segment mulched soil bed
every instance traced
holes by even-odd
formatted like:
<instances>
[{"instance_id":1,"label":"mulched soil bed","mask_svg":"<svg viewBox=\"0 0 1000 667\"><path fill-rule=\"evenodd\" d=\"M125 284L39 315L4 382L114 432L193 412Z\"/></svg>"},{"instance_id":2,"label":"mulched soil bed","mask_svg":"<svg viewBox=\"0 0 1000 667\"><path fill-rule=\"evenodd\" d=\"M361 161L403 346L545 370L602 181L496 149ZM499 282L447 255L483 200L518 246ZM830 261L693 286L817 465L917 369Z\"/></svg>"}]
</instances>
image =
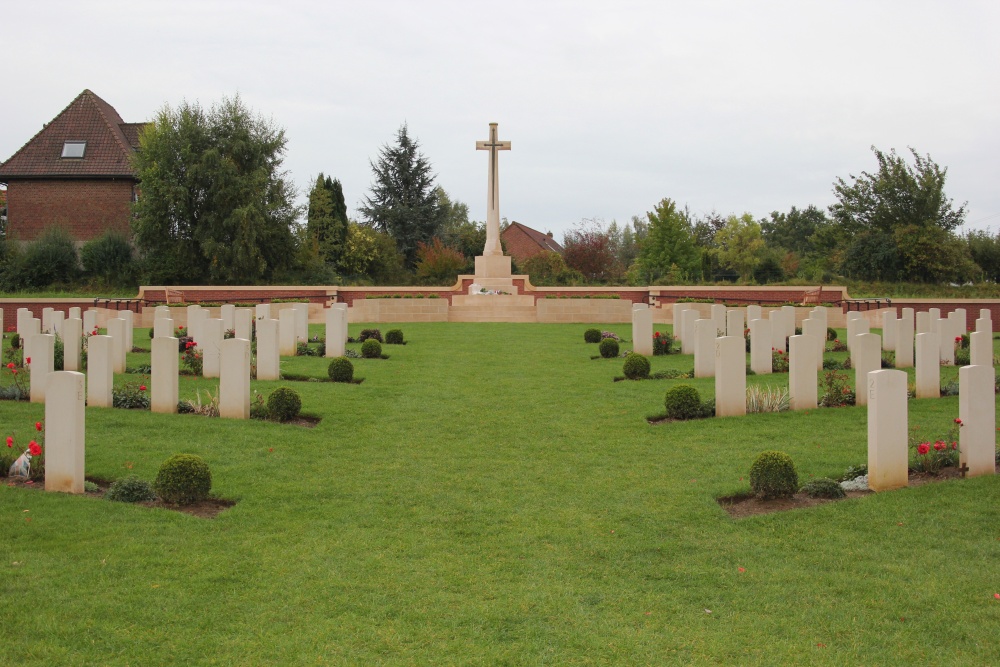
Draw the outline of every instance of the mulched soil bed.
<instances>
[{"instance_id":1,"label":"mulched soil bed","mask_svg":"<svg viewBox=\"0 0 1000 667\"><path fill-rule=\"evenodd\" d=\"M757 515L805 508L871 495L873 491L848 491L845 498L833 499L811 498L803 492L796 493L792 498L765 500L758 499L748 493L744 494L717 498L717 502L723 507L732 518L739 519ZM958 479L963 477L956 467L943 468L936 476L912 471L909 474L909 486L912 487ZM1000 464L996 470L1000 475Z\"/></svg>"}]
</instances>

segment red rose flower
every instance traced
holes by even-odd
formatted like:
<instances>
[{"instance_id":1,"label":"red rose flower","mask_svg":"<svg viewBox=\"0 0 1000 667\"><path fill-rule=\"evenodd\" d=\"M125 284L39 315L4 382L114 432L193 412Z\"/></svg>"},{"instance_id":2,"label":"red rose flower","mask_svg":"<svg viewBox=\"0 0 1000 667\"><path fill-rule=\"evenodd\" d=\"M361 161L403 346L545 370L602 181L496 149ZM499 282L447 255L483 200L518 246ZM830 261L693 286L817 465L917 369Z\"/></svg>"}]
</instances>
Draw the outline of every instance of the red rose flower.
<instances>
[{"instance_id":1,"label":"red rose flower","mask_svg":"<svg viewBox=\"0 0 1000 667\"><path fill-rule=\"evenodd\" d=\"M40 446L34 441L29 442L29 452L32 456L36 456L40 455L42 450Z\"/></svg>"},{"instance_id":2,"label":"red rose flower","mask_svg":"<svg viewBox=\"0 0 1000 667\"><path fill-rule=\"evenodd\" d=\"M929 443L919 443L917 450L920 455L926 455L930 451L930 447Z\"/></svg>"},{"instance_id":3,"label":"red rose flower","mask_svg":"<svg viewBox=\"0 0 1000 667\"><path fill-rule=\"evenodd\" d=\"M13 437L9 436L6 439L6 443L8 448L12 447L14 442Z\"/></svg>"},{"instance_id":4,"label":"red rose flower","mask_svg":"<svg viewBox=\"0 0 1000 667\"><path fill-rule=\"evenodd\" d=\"M9 369L13 370L15 368L15 364L12 362L10 363L8 363L6 367Z\"/></svg>"},{"instance_id":5,"label":"red rose flower","mask_svg":"<svg viewBox=\"0 0 1000 667\"><path fill-rule=\"evenodd\" d=\"M31 363L31 359L30 357L26 357L25 362L26 364L30 364Z\"/></svg>"},{"instance_id":6,"label":"red rose flower","mask_svg":"<svg viewBox=\"0 0 1000 667\"><path fill-rule=\"evenodd\" d=\"M140 385L139 390L142 391L146 391L147 389L146 385Z\"/></svg>"},{"instance_id":7,"label":"red rose flower","mask_svg":"<svg viewBox=\"0 0 1000 667\"><path fill-rule=\"evenodd\" d=\"M952 445L952 450L957 449L958 445L957 446L957 442L953 442Z\"/></svg>"},{"instance_id":8,"label":"red rose flower","mask_svg":"<svg viewBox=\"0 0 1000 667\"><path fill-rule=\"evenodd\" d=\"M953 422L959 425L962 425L963 421L959 418L955 418Z\"/></svg>"},{"instance_id":9,"label":"red rose flower","mask_svg":"<svg viewBox=\"0 0 1000 667\"><path fill-rule=\"evenodd\" d=\"M955 342L961 342L962 340L962 336L956 336L955 338Z\"/></svg>"},{"instance_id":10,"label":"red rose flower","mask_svg":"<svg viewBox=\"0 0 1000 667\"><path fill-rule=\"evenodd\" d=\"M947 446L944 442L940 441L936 441L934 444L934 449L937 451L941 451L947 448Z\"/></svg>"},{"instance_id":11,"label":"red rose flower","mask_svg":"<svg viewBox=\"0 0 1000 667\"><path fill-rule=\"evenodd\" d=\"M36 422L35 425L35 427L37 431L41 431L42 429L42 423L40 422Z\"/></svg>"}]
</instances>

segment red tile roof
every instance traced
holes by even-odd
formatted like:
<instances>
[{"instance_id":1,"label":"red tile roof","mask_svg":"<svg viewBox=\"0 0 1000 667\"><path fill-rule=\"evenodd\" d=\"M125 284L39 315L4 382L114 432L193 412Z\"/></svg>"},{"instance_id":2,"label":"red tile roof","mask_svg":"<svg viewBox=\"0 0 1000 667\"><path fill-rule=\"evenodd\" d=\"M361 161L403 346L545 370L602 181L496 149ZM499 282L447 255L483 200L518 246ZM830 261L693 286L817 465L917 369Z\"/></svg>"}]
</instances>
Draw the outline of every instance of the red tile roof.
<instances>
[{"instance_id":1,"label":"red tile roof","mask_svg":"<svg viewBox=\"0 0 1000 667\"><path fill-rule=\"evenodd\" d=\"M138 142L139 124L126 124L112 106L89 90L84 90L81 94L9 159L0 166L0 181L21 178L85 178L136 177L130 161ZM64 142L73 140L87 141L83 158L62 158Z\"/></svg>"},{"instance_id":2,"label":"red tile roof","mask_svg":"<svg viewBox=\"0 0 1000 667\"><path fill-rule=\"evenodd\" d=\"M551 236L514 221L510 223L509 227L519 227L523 232L543 249L547 251L557 252L561 254L563 250L562 246L555 241Z\"/></svg>"}]
</instances>

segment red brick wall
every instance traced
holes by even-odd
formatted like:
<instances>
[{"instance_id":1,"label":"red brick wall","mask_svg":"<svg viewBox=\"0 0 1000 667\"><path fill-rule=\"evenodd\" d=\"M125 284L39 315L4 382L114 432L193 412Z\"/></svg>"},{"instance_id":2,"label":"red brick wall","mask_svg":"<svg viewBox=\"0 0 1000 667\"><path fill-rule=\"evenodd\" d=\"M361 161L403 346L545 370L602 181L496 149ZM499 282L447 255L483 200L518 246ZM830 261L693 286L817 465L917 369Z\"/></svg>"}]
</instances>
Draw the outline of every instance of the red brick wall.
<instances>
[{"instance_id":1,"label":"red brick wall","mask_svg":"<svg viewBox=\"0 0 1000 667\"><path fill-rule=\"evenodd\" d=\"M546 251L520 228L512 226L507 229L503 234L503 241L506 252L509 255L519 264L525 260L533 256Z\"/></svg>"},{"instance_id":2,"label":"red brick wall","mask_svg":"<svg viewBox=\"0 0 1000 667\"><path fill-rule=\"evenodd\" d=\"M14 240L29 241L36 239L45 228L54 224L65 228L76 241L86 241L99 236L111 227L129 233L131 215L130 210L134 181L125 179L115 180L82 180L12 180L8 185L8 237Z\"/></svg>"}]
</instances>

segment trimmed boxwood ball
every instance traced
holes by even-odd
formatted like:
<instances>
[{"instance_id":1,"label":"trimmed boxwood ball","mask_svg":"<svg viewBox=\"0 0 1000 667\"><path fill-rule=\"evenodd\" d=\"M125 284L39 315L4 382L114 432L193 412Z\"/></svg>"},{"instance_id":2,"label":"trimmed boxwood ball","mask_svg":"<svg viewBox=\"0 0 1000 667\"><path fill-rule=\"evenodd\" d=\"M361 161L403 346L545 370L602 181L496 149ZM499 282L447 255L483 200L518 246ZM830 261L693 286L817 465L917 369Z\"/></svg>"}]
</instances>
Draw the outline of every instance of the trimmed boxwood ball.
<instances>
[{"instance_id":1,"label":"trimmed boxwood ball","mask_svg":"<svg viewBox=\"0 0 1000 667\"><path fill-rule=\"evenodd\" d=\"M591 328L586 330L584 334L584 338L586 343L594 343L592 344L600 343L602 338L600 330L595 328Z\"/></svg>"},{"instance_id":2,"label":"trimmed boxwood ball","mask_svg":"<svg viewBox=\"0 0 1000 667\"><path fill-rule=\"evenodd\" d=\"M374 339L381 343L383 339L382 335L379 329L363 329L360 333L358 339L359 343L369 339Z\"/></svg>"},{"instance_id":3,"label":"trimmed boxwood ball","mask_svg":"<svg viewBox=\"0 0 1000 667\"><path fill-rule=\"evenodd\" d=\"M301 409L301 399L297 391L288 387L279 387L270 394L267 401L267 408L270 416L282 422L290 420L298 416Z\"/></svg>"},{"instance_id":4,"label":"trimmed boxwood ball","mask_svg":"<svg viewBox=\"0 0 1000 667\"><path fill-rule=\"evenodd\" d=\"M680 384L666 391L664 402L667 417L671 419L683 420L697 418L702 414L702 403L697 389L690 385Z\"/></svg>"},{"instance_id":5,"label":"trimmed boxwood ball","mask_svg":"<svg viewBox=\"0 0 1000 667\"><path fill-rule=\"evenodd\" d=\"M118 480L111 485L106 495L107 499L113 501L133 503L151 501L156 499L156 495L150 483L141 479L134 475L130 475L122 479Z\"/></svg>"},{"instance_id":6,"label":"trimmed boxwood ball","mask_svg":"<svg viewBox=\"0 0 1000 667\"><path fill-rule=\"evenodd\" d=\"M350 383L353 379L353 374L354 370L353 365L345 356L332 359L328 367L328 374L331 380L338 382Z\"/></svg>"},{"instance_id":7,"label":"trimmed boxwood ball","mask_svg":"<svg viewBox=\"0 0 1000 667\"><path fill-rule=\"evenodd\" d=\"M619 354L619 346L618 341L612 338L607 338L600 341L599 350L601 357L606 358L616 358Z\"/></svg>"},{"instance_id":8,"label":"trimmed boxwood ball","mask_svg":"<svg viewBox=\"0 0 1000 667\"><path fill-rule=\"evenodd\" d=\"M394 329L386 332L385 336L385 340L386 344L401 345L404 343L404 338L402 330L398 329Z\"/></svg>"},{"instance_id":9,"label":"trimmed boxwood ball","mask_svg":"<svg viewBox=\"0 0 1000 667\"><path fill-rule=\"evenodd\" d=\"M648 359L642 355L633 352L626 355L623 367L623 371L626 378L633 380L648 378L650 373L650 363Z\"/></svg>"},{"instance_id":10,"label":"trimmed boxwood ball","mask_svg":"<svg viewBox=\"0 0 1000 667\"><path fill-rule=\"evenodd\" d=\"M833 341L837 339L837 334L836 330L828 326L826 336L828 341Z\"/></svg>"},{"instance_id":11,"label":"trimmed boxwood ball","mask_svg":"<svg viewBox=\"0 0 1000 667\"><path fill-rule=\"evenodd\" d=\"M810 498L818 498L837 499L845 497L845 492L839 483L832 479L828 478L817 478L808 482L802 489Z\"/></svg>"},{"instance_id":12,"label":"trimmed boxwood ball","mask_svg":"<svg viewBox=\"0 0 1000 667\"><path fill-rule=\"evenodd\" d=\"M772 451L765 451L758 456L750 468L750 483L752 492L762 499L785 498L793 496L798 489L798 477L791 457L784 452Z\"/></svg>"},{"instance_id":13,"label":"trimmed boxwood ball","mask_svg":"<svg viewBox=\"0 0 1000 667\"><path fill-rule=\"evenodd\" d=\"M152 487L159 497L166 502L181 505L191 504L206 498L211 490L211 475L209 467L205 461L199 456L190 454L177 454L167 459L161 466Z\"/></svg>"},{"instance_id":14,"label":"trimmed boxwood ball","mask_svg":"<svg viewBox=\"0 0 1000 667\"><path fill-rule=\"evenodd\" d=\"M380 358L382 353L381 343L373 338L369 338L362 343L361 350L362 357L370 359Z\"/></svg>"}]
</instances>

